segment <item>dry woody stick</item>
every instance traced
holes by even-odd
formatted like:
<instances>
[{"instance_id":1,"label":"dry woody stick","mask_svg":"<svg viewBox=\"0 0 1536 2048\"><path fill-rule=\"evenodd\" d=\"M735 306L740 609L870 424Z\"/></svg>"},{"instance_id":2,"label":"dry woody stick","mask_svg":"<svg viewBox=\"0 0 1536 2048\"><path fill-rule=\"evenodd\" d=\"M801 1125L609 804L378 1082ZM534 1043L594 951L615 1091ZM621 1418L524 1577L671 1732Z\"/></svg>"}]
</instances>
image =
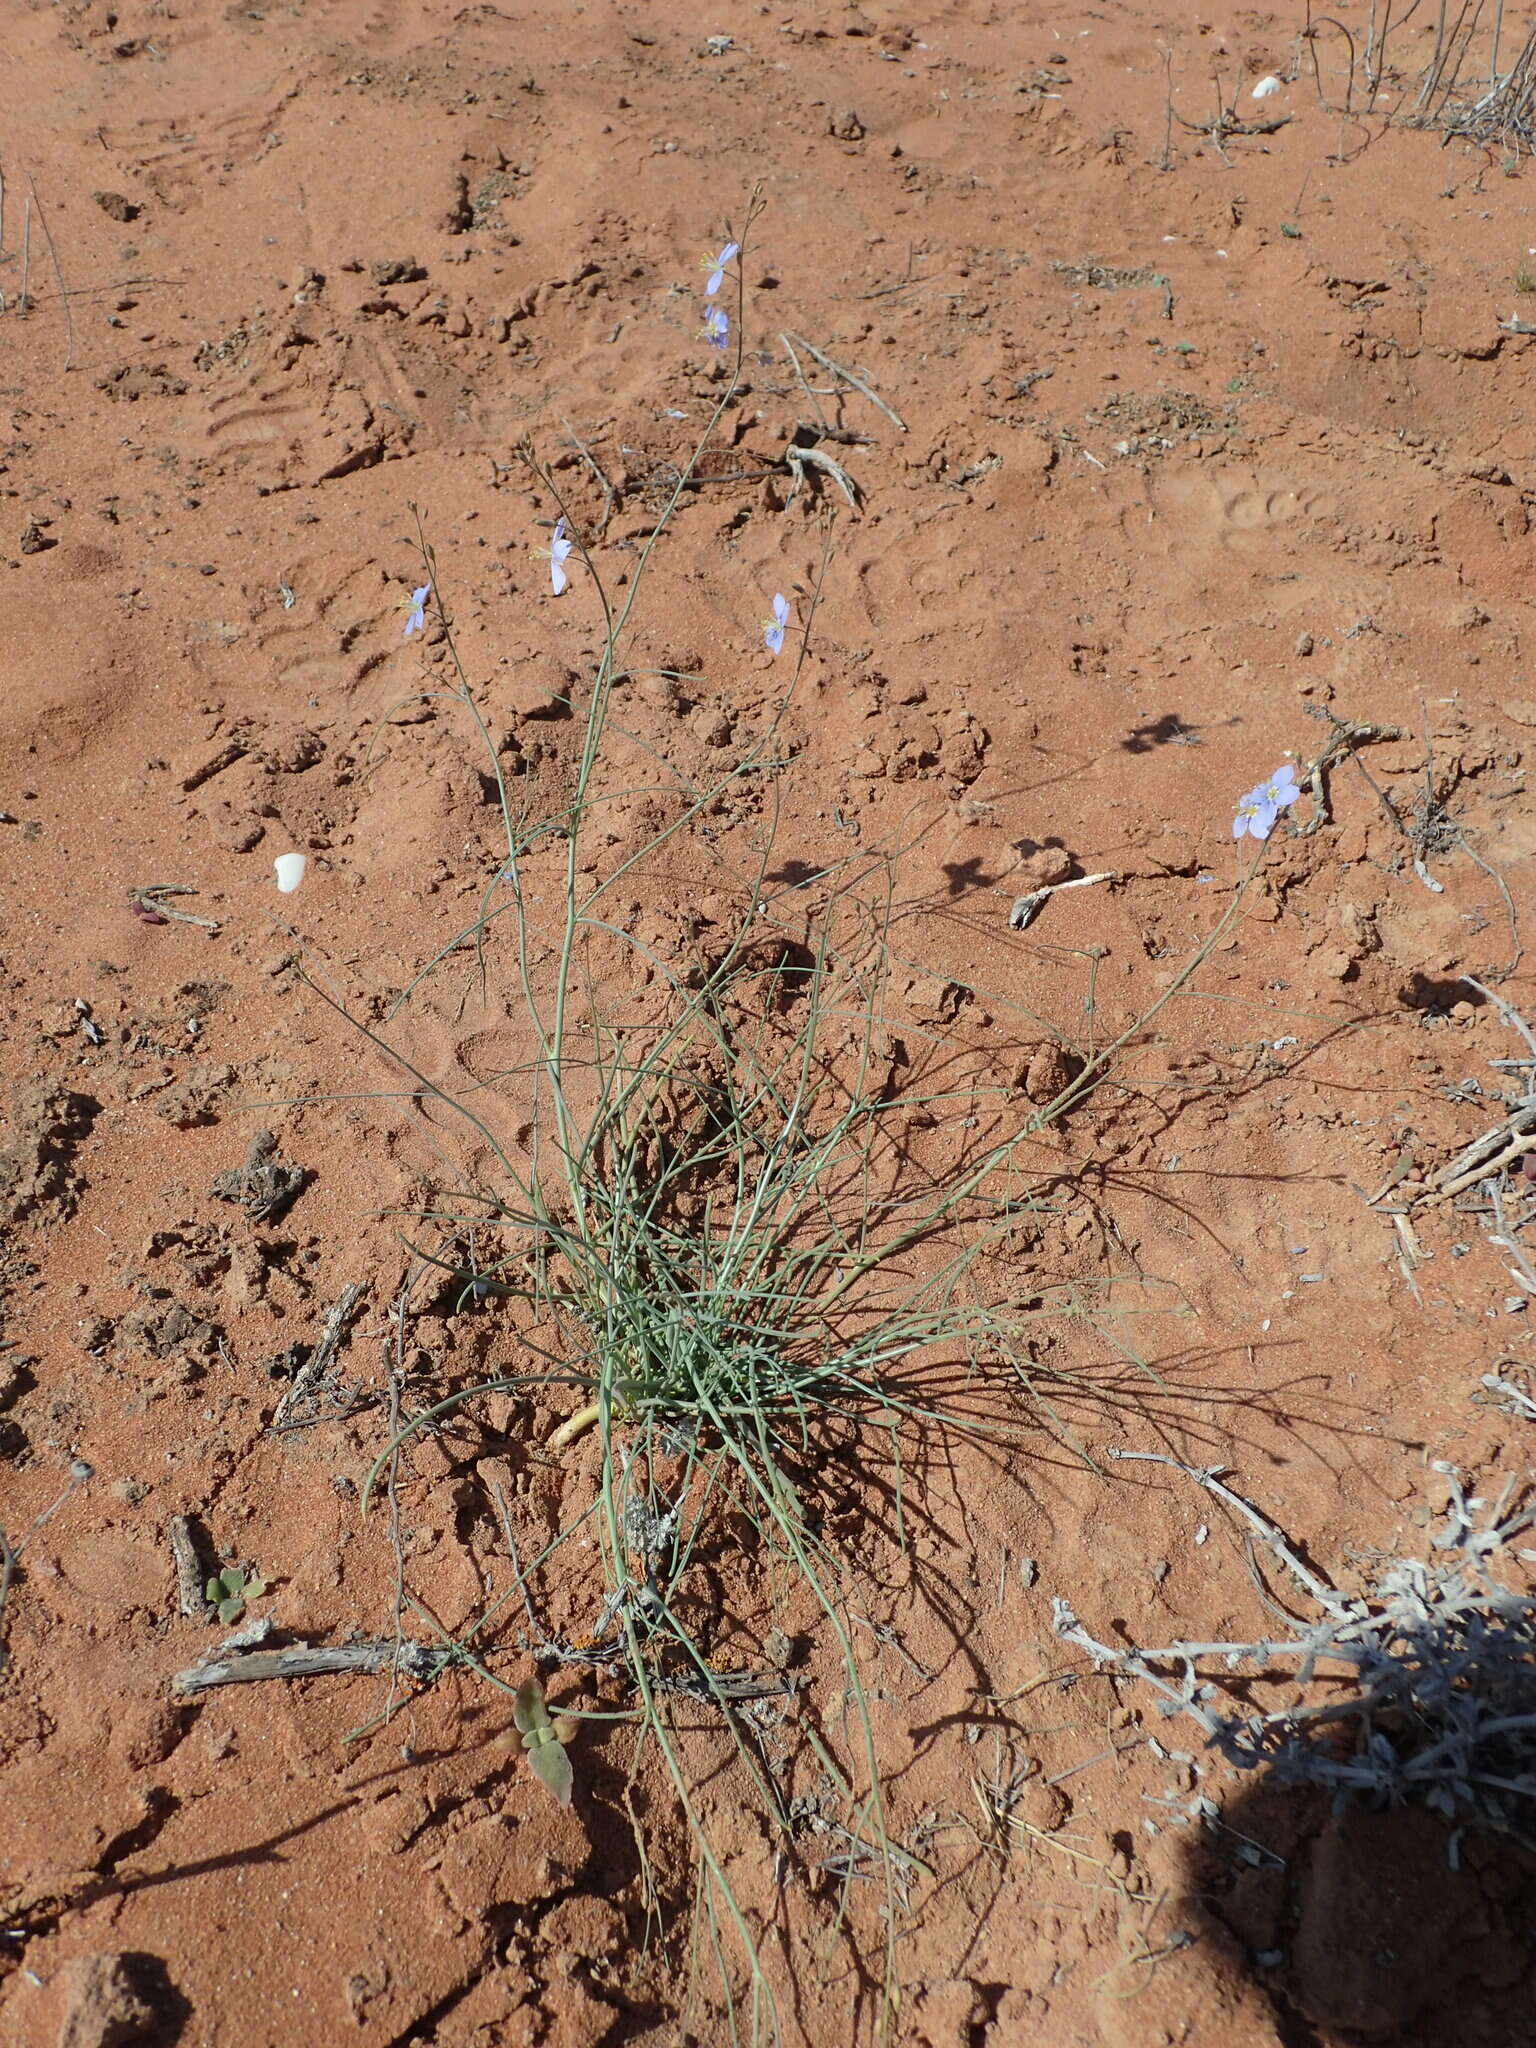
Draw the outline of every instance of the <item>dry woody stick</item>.
<instances>
[{"instance_id":1,"label":"dry woody stick","mask_svg":"<svg viewBox=\"0 0 1536 2048\"><path fill-rule=\"evenodd\" d=\"M1118 879L1114 871L1104 871L1044 886L1016 898L1009 913L1009 928L1018 931L1026 929L1051 896L1062 891Z\"/></svg>"},{"instance_id":2,"label":"dry woody stick","mask_svg":"<svg viewBox=\"0 0 1536 2048\"><path fill-rule=\"evenodd\" d=\"M205 1594L206 1575L198 1553L196 1522L189 1516L174 1516L167 1523L166 1535L173 1559L177 1582L179 1611L184 1618L208 1622L214 1620L214 1607Z\"/></svg>"},{"instance_id":3,"label":"dry woody stick","mask_svg":"<svg viewBox=\"0 0 1536 2048\"><path fill-rule=\"evenodd\" d=\"M296 1374L277 1405L270 1428L274 1431L281 1430L288 1421L291 1412L305 1406L319 1390L358 1302L366 1290L361 1283L348 1283L327 1315L325 1326L309 1358Z\"/></svg>"},{"instance_id":4,"label":"dry woody stick","mask_svg":"<svg viewBox=\"0 0 1536 2048\"><path fill-rule=\"evenodd\" d=\"M75 343L75 334L69 293L66 286L56 246L33 181L29 175L29 205L35 204L53 267L64 313L66 329L66 353L62 369L66 372L72 367Z\"/></svg>"},{"instance_id":5,"label":"dry woody stick","mask_svg":"<svg viewBox=\"0 0 1536 2048\"><path fill-rule=\"evenodd\" d=\"M902 432L908 432L907 423L863 380L837 363L801 336L793 333L781 333L780 337L793 356L795 343L828 371L859 392Z\"/></svg>"},{"instance_id":6,"label":"dry woody stick","mask_svg":"<svg viewBox=\"0 0 1536 2048\"><path fill-rule=\"evenodd\" d=\"M396 1668L418 1683L426 1683L444 1662L442 1652L392 1638L363 1640L343 1646L298 1645L290 1648L239 1650L214 1656L174 1674L171 1690L183 1698L223 1686L277 1679L304 1679L316 1676L359 1673L368 1674Z\"/></svg>"},{"instance_id":7,"label":"dry woody stick","mask_svg":"<svg viewBox=\"0 0 1536 2048\"><path fill-rule=\"evenodd\" d=\"M172 896L196 895L198 890L189 885L167 884L151 884L129 889L127 893L130 906L148 922L178 922L216 933L221 929L219 922L173 909L165 899Z\"/></svg>"}]
</instances>

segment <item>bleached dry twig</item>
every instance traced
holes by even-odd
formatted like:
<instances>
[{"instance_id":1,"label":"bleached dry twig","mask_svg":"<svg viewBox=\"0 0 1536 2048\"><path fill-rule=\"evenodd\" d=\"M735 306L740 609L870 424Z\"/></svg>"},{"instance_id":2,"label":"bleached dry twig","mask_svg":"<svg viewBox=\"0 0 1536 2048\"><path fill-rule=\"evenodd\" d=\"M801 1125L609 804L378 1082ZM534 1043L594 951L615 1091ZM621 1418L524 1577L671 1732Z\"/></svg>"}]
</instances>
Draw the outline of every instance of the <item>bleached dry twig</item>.
<instances>
[{"instance_id":1,"label":"bleached dry twig","mask_svg":"<svg viewBox=\"0 0 1536 2048\"><path fill-rule=\"evenodd\" d=\"M385 1669L402 1672L415 1683L425 1683L438 1673L445 1660L442 1652L415 1643L374 1638L340 1646L298 1645L286 1648L241 1650L215 1655L175 1674L171 1689L181 1697L193 1697L202 1692L226 1685L278 1679L302 1679L323 1675L379 1672Z\"/></svg>"},{"instance_id":2,"label":"bleached dry twig","mask_svg":"<svg viewBox=\"0 0 1536 2048\"><path fill-rule=\"evenodd\" d=\"M1018 931L1026 929L1051 896L1062 891L1118 879L1114 871L1104 871L1044 886L1015 898L1009 914L1009 928Z\"/></svg>"},{"instance_id":3,"label":"bleached dry twig","mask_svg":"<svg viewBox=\"0 0 1536 2048\"><path fill-rule=\"evenodd\" d=\"M865 381L835 362L823 352L797 334L781 334L780 338L793 355L793 344L797 343L829 372L859 392L902 432L908 432L907 424Z\"/></svg>"}]
</instances>

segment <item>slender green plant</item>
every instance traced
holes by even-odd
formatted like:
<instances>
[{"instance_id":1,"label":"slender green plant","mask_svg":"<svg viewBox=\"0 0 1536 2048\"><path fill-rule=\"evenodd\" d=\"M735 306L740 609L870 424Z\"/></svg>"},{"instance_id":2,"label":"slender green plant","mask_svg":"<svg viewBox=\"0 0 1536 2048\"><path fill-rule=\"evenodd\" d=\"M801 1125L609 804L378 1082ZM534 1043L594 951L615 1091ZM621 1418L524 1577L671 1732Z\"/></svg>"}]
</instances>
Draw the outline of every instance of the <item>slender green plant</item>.
<instances>
[{"instance_id":1,"label":"slender green plant","mask_svg":"<svg viewBox=\"0 0 1536 2048\"><path fill-rule=\"evenodd\" d=\"M452 1641L457 1658L509 1693L531 1766L557 1798L574 1797L573 1771L535 1679L513 1687L492 1668L508 1654L586 1670L636 1728L634 1771L655 1751L697 1844L695 1904L732 2039L778 2039L778 2010L757 1921L733 1888L699 1800L693 1744L678 1709L715 1711L772 1814L787 1810L738 1708L774 1678L722 1672L690 1590L703 1553L749 1525L758 1567L807 1595L843 1666L856 1762L841 1765L811 1728L805 1739L849 1845L840 1921L853 1919L852 1872L871 1861L879 1871L884 2026L899 2013L898 1950L906 1887L921 1862L894 1838L869 1703L849 1634L849 1567L825 1532L815 1473L828 1445L864 1442L891 1465L900 1541L904 1460L927 1433L959 1427L1017 1438L1019 1329L1043 1308L1037 1285L997 1285L1007 1241L1036 1201L1025 1147L1084 1097L1231 928L1243 891L1157 1005L1104 1046L1089 1046L1055 1101L1033 1108L968 1071L936 1031L913 1059L892 1045L891 862L872 854L848 856L796 892L794 921L768 908L772 801L750 871L735 878L743 908L736 928L692 958L664 958L609 912L616 884L707 817L733 787L770 788L783 769L782 719L805 661L831 543L801 613L791 677L764 735L707 788L659 772L671 820L604 874L602 828L614 798L605 742L616 728L631 626L653 557L740 387L745 263L757 196L739 232L735 357L711 415L617 596L555 477L524 451L602 611L603 645L579 702L575 761L564 801L542 817L514 797L459 652L430 537L417 533L452 680L494 778L506 851L471 923L424 965L395 1008L471 944L480 987L488 988L494 943L505 933L534 1056L498 1081L537 1136L526 1161L499 1137L494 1100L440 1086L369 1025L357 1025L453 1117L493 1164L412 1222L412 1250L457 1276L465 1300L502 1302L535 1362L531 1371L454 1390L400 1424L374 1464L364 1505L412 1437L491 1392L572 1404L545 1449L561 1459L595 1432L598 1467L592 1504L531 1558L511 1557L515 1584ZM571 1544L594 1537L602 1559L602 1592L587 1628L547 1629ZM551 854L560 866L553 959L535 960L528 871ZM919 1165L922 1132L941 1126L962 1134L941 1171ZM524 1643L504 1639L512 1601L528 1621Z\"/></svg>"}]
</instances>

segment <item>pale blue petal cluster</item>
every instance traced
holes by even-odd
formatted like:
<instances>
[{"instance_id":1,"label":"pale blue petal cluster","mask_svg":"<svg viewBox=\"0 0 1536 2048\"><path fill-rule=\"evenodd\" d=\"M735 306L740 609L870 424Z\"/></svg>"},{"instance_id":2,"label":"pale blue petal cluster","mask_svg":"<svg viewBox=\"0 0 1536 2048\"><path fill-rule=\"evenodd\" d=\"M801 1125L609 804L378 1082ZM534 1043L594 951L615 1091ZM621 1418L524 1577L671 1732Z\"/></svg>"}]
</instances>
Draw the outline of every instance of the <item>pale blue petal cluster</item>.
<instances>
[{"instance_id":1,"label":"pale blue petal cluster","mask_svg":"<svg viewBox=\"0 0 1536 2048\"><path fill-rule=\"evenodd\" d=\"M1268 838L1280 813L1296 801L1302 794L1293 765L1285 764L1270 778L1243 795L1239 800L1233 826L1233 838L1240 839L1246 835L1262 841Z\"/></svg>"}]
</instances>

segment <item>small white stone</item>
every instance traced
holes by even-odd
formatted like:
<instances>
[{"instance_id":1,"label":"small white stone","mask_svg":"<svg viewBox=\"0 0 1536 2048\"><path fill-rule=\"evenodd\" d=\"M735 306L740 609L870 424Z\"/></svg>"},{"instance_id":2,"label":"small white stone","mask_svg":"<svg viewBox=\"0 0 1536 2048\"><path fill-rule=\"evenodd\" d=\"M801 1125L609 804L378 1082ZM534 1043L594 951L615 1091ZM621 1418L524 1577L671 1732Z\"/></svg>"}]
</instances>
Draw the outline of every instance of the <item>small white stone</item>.
<instances>
[{"instance_id":1,"label":"small white stone","mask_svg":"<svg viewBox=\"0 0 1536 2048\"><path fill-rule=\"evenodd\" d=\"M1276 75L1267 75L1256 83L1251 92L1251 97L1256 100L1264 100L1282 89L1283 81Z\"/></svg>"},{"instance_id":2,"label":"small white stone","mask_svg":"<svg viewBox=\"0 0 1536 2048\"><path fill-rule=\"evenodd\" d=\"M299 887L303 879L307 864L305 855L290 852L276 857L274 863L278 890L282 893L291 893Z\"/></svg>"}]
</instances>

